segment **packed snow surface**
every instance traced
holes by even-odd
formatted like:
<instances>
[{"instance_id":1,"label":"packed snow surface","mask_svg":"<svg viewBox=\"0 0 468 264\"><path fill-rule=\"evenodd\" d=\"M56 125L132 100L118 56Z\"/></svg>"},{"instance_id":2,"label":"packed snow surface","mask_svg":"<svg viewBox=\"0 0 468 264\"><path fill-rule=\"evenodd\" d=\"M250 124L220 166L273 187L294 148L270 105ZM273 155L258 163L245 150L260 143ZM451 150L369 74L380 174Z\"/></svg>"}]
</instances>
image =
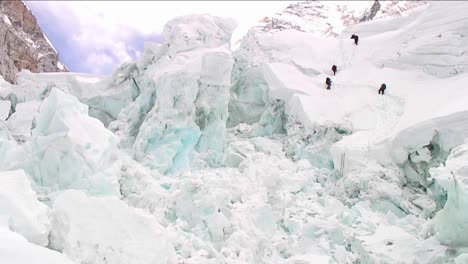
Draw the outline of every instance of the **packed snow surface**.
<instances>
[{"instance_id":1,"label":"packed snow surface","mask_svg":"<svg viewBox=\"0 0 468 264\"><path fill-rule=\"evenodd\" d=\"M234 51L230 45L235 26L230 19L201 15L178 17L164 27L164 44L146 43L144 54L136 61L121 65L110 77L71 73L33 74L24 70L18 75L18 86L0 82L0 263L106 263L110 264L203 263L467 263L468 257L468 52L468 4L464 2L432 2L406 12L404 8L413 4L386 3L374 20L351 25L342 20L367 11L361 3L335 5L327 2L319 13L330 14L315 31L309 21L296 16L290 22L311 30L292 29L265 31L254 28L247 33ZM325 89L325 77L332 78L331 90ZM349 38L351 34L359 34L359 45ZM383 82L387 87L383 96L377 92ZM335 77L331 70L333 64L339 66Z\"/></svg>"}]
</instances>

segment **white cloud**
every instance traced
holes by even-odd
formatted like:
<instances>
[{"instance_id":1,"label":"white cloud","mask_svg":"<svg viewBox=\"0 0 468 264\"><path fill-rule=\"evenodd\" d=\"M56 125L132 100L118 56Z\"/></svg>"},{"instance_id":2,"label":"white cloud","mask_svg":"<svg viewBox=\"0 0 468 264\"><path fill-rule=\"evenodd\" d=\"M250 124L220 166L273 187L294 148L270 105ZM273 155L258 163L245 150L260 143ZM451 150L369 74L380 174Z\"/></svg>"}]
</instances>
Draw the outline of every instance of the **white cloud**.
<instances>
[{"instance_id":1,"label":"white cloud","mask_svg":"<svg viewBox=\"0 0 468 264\"><path fill-rule=\"evenodd\" d=\"M56 45L62 55L67 52L75 52L81 63L94 63L94 65L68 65L76 62L71 60L67 65L72 69L97 73L108 73L119 64L125 61L132 60L142 49L144 40L156 40L161 33L166 22L175 17L195 13L205 13L225 17L233 17L244 30L264 17L281 10L292 2L282 1L136 1L54 1L49 2L41 1L33 1L26 3L38 17L41 27L58 27L62 29L58 32L67 36L62 38L66 43L67 50L60 50L60 45ZM45 23L40 20L48 20L57 22ZM97 62L98 57L102 59L102 63Z\"/></svg>"},{"instance_id":2,"label":"white cloud","mask_svg":"<svg viewBox=\"0 0 468 264\"><path fill-rule=\"evenodd\" d=\"M87 55L86 60L83 62L87 64L87 65L91 65L93 71L99 72L100 69L113 65L114 61L114 60L111 56L101 53L92 53Z\"/></svg>"}]
</instances>

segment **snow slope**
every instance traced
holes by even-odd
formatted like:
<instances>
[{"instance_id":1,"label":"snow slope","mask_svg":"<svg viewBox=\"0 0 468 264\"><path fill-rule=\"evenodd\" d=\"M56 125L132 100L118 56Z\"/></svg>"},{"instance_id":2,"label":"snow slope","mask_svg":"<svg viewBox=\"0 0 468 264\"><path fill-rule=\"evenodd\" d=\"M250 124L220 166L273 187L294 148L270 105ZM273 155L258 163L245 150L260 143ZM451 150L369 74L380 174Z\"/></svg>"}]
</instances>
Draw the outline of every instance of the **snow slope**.
<instances>
[{"instance_id":1,"label":"snow slope","mask_svg":"<svg viewBox=\"0 0 468 264\"><path fill-rule=\"evenodd\" d=\"M401 8L406 3L388 2L382 10L399 16L378 14L375 20L352 25L332 17L326 18L318 29L329 28L328 21L339 21L335 36L313 31L289 29L267 31L255 27L243 38L238 49L232 51L230 45L235 26L229 19L199 15L176 18L165 26L163 44L146 43L143 57L118 68L111 78L69 73L45 74L21 73L18 86L0 82L0 95L10 106L6 121L0 121L0 177L6 174L5 195L0 197L0 219L9 219L0 223L0 245L13 246L13 253L28 247L33 257L36 246L21 238L56 251L43 248L38 253L53 258L65 257L76 263L434 263L464 263L468 246L465 234L468 229L466 210L468 191L467 186L468 98L466 66L467 4L463 2L434 2L406 10ZM0 252L0 261L22 263L12 257ZM329 75L333 81L332 90L326 90L324 80ZM388 86L385 95L376 94L382 82ZM357 18L369 10L350 8ZM361 36L357 47L349 37L352 33ZM331 2L323 5L342 13L342 9ZM337 75L332 77L332 64L338 65Z\"/></svg>"},{"instance_id":2,"label":"snow slope","mask_svg":"<svg viewBox=\"0 0 468 264\"><path fill-rule=\"evenodd\" d=\"M13 232L2 226L0 229L1 240L0 241L0 249L2 262L6 263L25 264L40 264L44 263L55 264L70 264L74 263L68 258L58 252L39 246L27 242L25 238L14 232Z\"/></svg>"}]
</instances>

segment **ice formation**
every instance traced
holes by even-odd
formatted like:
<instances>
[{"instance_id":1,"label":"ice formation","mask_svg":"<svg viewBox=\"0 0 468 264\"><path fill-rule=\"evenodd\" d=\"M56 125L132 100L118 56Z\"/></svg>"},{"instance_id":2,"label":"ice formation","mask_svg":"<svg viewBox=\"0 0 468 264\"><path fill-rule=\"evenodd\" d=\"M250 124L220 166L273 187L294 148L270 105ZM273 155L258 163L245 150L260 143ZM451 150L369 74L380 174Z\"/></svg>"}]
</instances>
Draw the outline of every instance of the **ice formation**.
<instances>
[{"instance_id":1,"label":"ice formation","mask_svg":"<svg viewBox=\"0 0 468 264\"><path fill-rule=\"evenodd\" d=\"M50 93L42 102L35 117L33 124L31 145L26 147L33 152L33 155L38 155L38 161L35 156L26 167L37 184L41 186L62 189L76 188L85 189L97 194L101 193L118 194L118 189L117 179L112 174L107 174L103 171L111 165L113 152L116 148L117 139L110 131L106 130L101 122L88 116L88 106L81 103L74 97L66 94L59 89L53 88Z\"/></svg>"},{"instance_id":2,"label":"ice formation","mask_svg":"<svg viewBox=\"0 0 468 264\"><path fill-rule=\"evenodd\" d=\"M205 15L195 15L176 18L165 26L163 44L146 43L143 55L137 61L123 64L109 77L71 73L35 74L25 71L18 76L18 86L0 82L0 263L32 263L40 258L49 263L374 263L466 263L468 246L468 147L467 26L468 4L461 2L431 2L396 17L379 14L380 19L345 27L341 20L336 26L336 37L321 31L310 32L291 29L266 31L253 28L243 38L238 49L232 51L230 44L235 25L231 20ZM326 90L323 83L333 64L339 66L331 90ZM388 86L385 96L376 94L381 82ZM355 32L360 35L358 47L348 37ZM344 14L362 12L349 5ZM406 5L385 4L386 11Z\"/></svg>"},{"instance_id":3,"label":"ice formation","mask_svg":"<svg viewBox=\"0 0 468 264\"><path fill-rule=\"evenodd\" d=\"M231 21L209 16L200 16L195 22L189 17L178 18L167 24L164 30L166 42L159 47L146 49L144 57L132 66L137 75L134 80L140 91L134 102L126 106L121 112L117 120L110 124L110 128L123 137L123 141L132 145L133 155L136 160L163 173L190 168L193 160L192 152L196 149L211 166L220 166L224 144L225 124L228 116L227 107L229 100L229 92L231 72L234 61L228 45L234 26Z\"/></svg>"},{"instance_id":4,"label":"ice formation","mask_svg":"<svg viewBox=\"0 0 468 264\"><path fill-rule=\"evenodd\" d=\"M441 186L447 193L447 198L444 208L435 215L434 220L434 236L444 244L455 246L463 246L467 245L468 241L466 234L468 226L468 216L465 209L468 203L468 180L467 176L468 166L468 145L465 143L453 149L445 163L439 167L431 169L431 175L435 178L435 183Z\"/></svg>"}]
</instances>

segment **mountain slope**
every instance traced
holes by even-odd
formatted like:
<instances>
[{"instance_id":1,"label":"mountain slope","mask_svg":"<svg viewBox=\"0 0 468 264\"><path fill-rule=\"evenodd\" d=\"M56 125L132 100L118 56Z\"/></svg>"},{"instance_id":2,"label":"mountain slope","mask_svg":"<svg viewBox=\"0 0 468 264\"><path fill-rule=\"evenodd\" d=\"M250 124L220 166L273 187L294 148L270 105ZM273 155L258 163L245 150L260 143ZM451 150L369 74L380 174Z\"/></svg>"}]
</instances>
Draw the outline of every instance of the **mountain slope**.
<instances>
[{"instance_id":1,"label":"mountain slope","mask_svg":"<svg viewBox=\"0 0 468 264\"><path fill-rule=\"evenodd\" d=\"M7 81L11 83L16 82L16 73L23 69L29 70L32 72L48 72L69 71L60 61L57 52L40 29L35 18L31 12L22 1L0 1L0 39L3 39L0 43L0 75Z\"/></svg>"}]
</instances>

